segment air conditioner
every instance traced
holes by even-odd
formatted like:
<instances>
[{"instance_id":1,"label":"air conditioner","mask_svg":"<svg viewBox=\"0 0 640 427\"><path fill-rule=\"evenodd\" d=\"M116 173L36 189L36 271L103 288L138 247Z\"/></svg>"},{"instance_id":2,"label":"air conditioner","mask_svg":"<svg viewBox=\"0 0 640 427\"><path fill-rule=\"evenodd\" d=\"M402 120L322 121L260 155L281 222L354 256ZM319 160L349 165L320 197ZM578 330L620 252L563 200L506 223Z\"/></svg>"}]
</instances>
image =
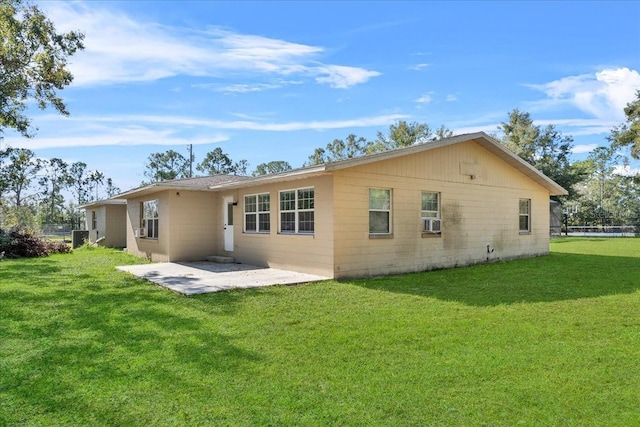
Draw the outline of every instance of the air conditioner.
<instances>
[{"instance_id":1,"label":"air conditioner","mask_svg":"<svg viewBox=\"0 0 640 427\"><path fill-rule=\"evenodd\" d=\"M139 238L145 238L147 234L145 228L135 228L134 231L134 237Z\"/></svg>"},{"instance_id":2,"label":"air conditioner","mask_svg":"<svg viewBox=\"0 0 640 427\"><path fill-rule=\"evenodd\" d=\"M437 233L441 232L441 220L437 219L423 219L423 231L426 232L430 232Z\"/></svg>"}]
</instances>

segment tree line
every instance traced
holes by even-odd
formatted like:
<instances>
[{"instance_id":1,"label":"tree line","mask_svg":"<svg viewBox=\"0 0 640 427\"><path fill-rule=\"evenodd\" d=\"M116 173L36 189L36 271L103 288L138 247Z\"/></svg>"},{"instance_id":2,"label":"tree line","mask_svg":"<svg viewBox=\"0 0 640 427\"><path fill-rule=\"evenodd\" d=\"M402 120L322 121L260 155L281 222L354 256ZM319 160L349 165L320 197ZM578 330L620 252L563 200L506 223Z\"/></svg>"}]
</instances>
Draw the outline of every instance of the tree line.
<instances>
[{"instance_id":1,"label":"tree line","mask_svg":"<svg viewBox=\"0 0 640 427\"><path fill-rule=\"evenodd\" d=\"M42 224L58 224L65 223L80 227L81 215L78 209L80 205L117 194L121 190L113 184L113 180L99 170L89 170L86 163L79 161L70 164L59 158L43 159L37 158L35 153L28 149L10 147L0 151L0 225L6 227L15 225L28 226L35 229ZM70 194L72 199L68 200Z\"/></svg>"}]
</instances>

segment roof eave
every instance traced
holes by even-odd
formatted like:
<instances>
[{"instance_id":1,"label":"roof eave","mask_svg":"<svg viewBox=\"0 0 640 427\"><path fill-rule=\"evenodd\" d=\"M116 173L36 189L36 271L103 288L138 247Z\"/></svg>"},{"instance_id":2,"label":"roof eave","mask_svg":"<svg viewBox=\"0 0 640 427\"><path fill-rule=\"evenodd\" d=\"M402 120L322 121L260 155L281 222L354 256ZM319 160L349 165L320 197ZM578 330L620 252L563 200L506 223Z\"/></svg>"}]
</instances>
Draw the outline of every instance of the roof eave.
<instances>
[{"instance_id":1,"label":"roof eave","mask_svg":"<svg viewBox=\"0 0 640 427\"><path fill-rule=\"evenodd\" d=\"M221 190L243 188L263 184L267 184L306 178L321 175L326 171L326 164L319 165L273 174L264 175L251 179L241 181L224 183L209 186L209 190Z\"/></svg>"},{"instance_id":2,"label":"roof eave","mask_svg":"<svg viewBox=\"0 0 640 427\"><path fill-rule=\"evenodd\" d=\"M126 205L127 203L126 199L116 198L107 199L96 201L78 206L79 209L90 209L102 206L109 206Z\"/></svg>"}]
</instances>

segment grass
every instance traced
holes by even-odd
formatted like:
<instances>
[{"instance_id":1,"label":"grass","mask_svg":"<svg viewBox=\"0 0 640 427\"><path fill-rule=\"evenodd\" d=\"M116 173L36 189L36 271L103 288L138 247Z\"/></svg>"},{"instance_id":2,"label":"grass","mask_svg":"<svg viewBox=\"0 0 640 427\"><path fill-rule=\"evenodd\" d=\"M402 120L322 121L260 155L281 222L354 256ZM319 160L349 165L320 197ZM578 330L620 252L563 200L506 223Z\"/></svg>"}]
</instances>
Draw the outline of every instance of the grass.
<instances>
[{"instance_id":1,"label":"grass","mask_svg":"<svg viewBox=\"0 0 640 427\"><path fill-rule=\"evenodd\" d=\"M640 425L638 404L640 345L640 239L565 239L553 241L551 256L392 277L227 292L186 298L113 270L113 266L142 261L118 252L99 248L39 259L7 260L0 263L0 425L90 425L94 426L183 425L292 425L313 426L486 425L621 426Z\"/></svg>"}]
</instances>

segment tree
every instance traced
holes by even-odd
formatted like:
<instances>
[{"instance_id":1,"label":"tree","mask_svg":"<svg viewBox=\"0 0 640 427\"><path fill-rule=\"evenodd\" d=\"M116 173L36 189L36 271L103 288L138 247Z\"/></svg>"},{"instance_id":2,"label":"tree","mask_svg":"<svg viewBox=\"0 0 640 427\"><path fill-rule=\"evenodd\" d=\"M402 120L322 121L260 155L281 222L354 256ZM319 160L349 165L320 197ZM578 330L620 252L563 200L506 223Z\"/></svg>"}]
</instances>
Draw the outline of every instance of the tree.
<instances>
[{"instance_id":1,"label":"tree","mask_svg":"<svg viewBox=\"0 0 640 427\"><path fill-rule=\"evenodd\" d=\"M69 169L69 181L70 187L76 198L77 205L81 205L85 203L89 200L89 179L86 172L87 164L79 161L73 163Z\"/></svg>"},{"instance_id":2,"label":"tree","mask_svg":"<svg viewBox=\"0 0 640 427\"><path fill-rule=\"evenodd\" d=\"M573 140L571 136L563 136L552 124L543 129L533 123L529 114L515 109L509 113L509 120L497 126L503 133L502 143L513 152L563 187L569 192L569 199L574 198L576 194L574 186L584 177L579 168L574 168L570 161L570 157Z\"/></svg>"},{"instance_id":3,"label":"tree","mask_svg":"<svg viewBox=\"0 0 640 427\"><path fill-rule=\"evenodd\" d=\"M606 225L607 218L610 217L613 205L610 195L609 188L609 179L613 174L614 167L619 160L619 156L617 155L612 147L598 147L592 151L587 159L591 167L592 176L596 181L598 190L596 198L598 202L596 212L596 216L600 219L603 226Z\"/></svg>"},{"instance_id":4,"label":"tree","mask_svg":"<svg viewBox=\"0 0 640 427\"><path fill-rule=\"evenodd\" d=\"M234 163L233 170L234 168L233 174L235 175L246 176L248 167L249 167L249 164L247 160L244 159Z\"/></svg>"},{"instance_id":5,"label":"tree","mask_svg":"<svg viewBox=\"0 0 640 427\"><path fill-rule=\"evenodd\" d=\"M103 172L96 170L88 173L88 180L93 186L95 190L95 200L99 200L99 186L104 183L105 176Z\"/></svg>"},{"instance_id":6,"label":"tree","mask_svg":"<svg viewBox=\"0 0 640 427\"><path fill-rule=\"evenodd\" d=\"M144 175L154 182L184 178L189 177L189 160L174 150L169 150L162 153L152 153L148 158L148 162L145 166Z\"/></svg>"},{"instance_id":7,"label":"tree","mask_svg":"<svg viewBox=\"0 0 640 427\"><path fill-rule=\"evenodd\" d=\"M640 90L636 92L636 99L628 104L624 110L627 121L611 130L611 134L608 138L614 148L630 146L631 156L636 159L640 159Z\"/></svg>"},{"instance_id":8,"label":"tree","mask_svg":"<svg viewBox=\"0 0 640 427\"><path fill-rule=\"evenodd\" d=\"M415 122L409 123L405 121L400 121L390 126L387 134L378 131L376 140L372 142L352 134L347 135L346 141L335 139L324 148L316 148L313 154L309 156L304 165L308 166L363 156L369 154L407 147L412 145L434 141L452 136L454 134L443 125L434 133L428 125Z\"/></svg>"},{"instance_id":9,"label":"tree","mask_svg":"<svg viewBox=\"0 0 640 427\"><path fill-rule=\"evenodd\" d=\"M21 207L23 198L23 192L27 189L38 172L42 167L42 162L38 159L33 151L26 149L17 149L9 148L5 151L9 154L7 157L9 162L5 169L4 175L6 180L5 186L7 190L13 193L14 202L14 206L19 209Z\"/></svg>"},{"instance_id":10,"label":"tree","mask_svg":"<svg viewBox=\"0 0 640 427\"><path fill-rule=\"evenodd\" d=\"M43 168L46 174L39 179L41 187L42 185L43 204L45 213L43 220L50 224L57 222L61 216L60 212L64 204L64 198L61 193L69 184L68 166L66 162L58 158L53 158L43 163Z\"/></svg>"},{"instance_id":11,"label":"tree","mask_svg":"<svg viewBox=\"0 0 640 427\"><path fill-rule=\"evenodd\" d=\"M121 192L120 188L116 186L113 184L113 180L111 178L107 178L107 187L106 189L107 197L112 197Z\"/></svg>"},{"instance_id":12,"label":"tree","mask_svg":"<svg viewBox=\"0 0 640 427\"><path fill-rule=\"evenodd\" d=\"M57 90L62 90L72 82L73 76L67 69L68 58L84 47L82 42L84 35L79 32L57 33L53 23L34 5L30 5L20 0L0 0L0 135L7 128L14 129L26 137L32 137L31 121L24 113L30 100L35 100L40 110L51 106L61 114L68 115L69 113L63 101L57 94Z\"/></svg>"},{"instance_id":13,"label":"tree","mask_svg":"<svg viewBox=\"0 0 640 427\"><path fill-rule=\"evenodd\" d=\"M6 170L8 165L4 165L9 155L9 149L5 150L0 150L0 201L2 201L2 197L8 186L8 181L7 174Z\"/></svg>"},{"instance_id":14,"label":"tree","mask_svg":"<svg viewBox=\"0 0 640 427\"><path fill-rule=\"evenodd\" d=\"M264 175L284 172L292 169L291 165L285 161L271 161L271 162L259 164L251 175L256 176L260 176Z\"/></svg>"},{"instance_id":15,"label":"tree","mask_svg":"<svg viewBox=\"0 0 640 427\"><path fill-rule=\"evenodd\" d=\"M244 160L234 163L228 155L222 151L221 147L216 147L215 149L207 153L203 161L196 166L197 170L210 176L217 175L235 174L236 175L245 175L248 167L248 162Z\"/></svg>"},{"instance_id":16,"label":"tree","mask_svg":"<svg viewBox=\"0 0 640 427\"><path fill-rule=\"evenodd\" d=\"M383 151L391 149L402 148L421 143L429 142L434 140L433 132L427 124L414 122L409 123L402 120L390 126L388 133L386 136L380 132L378 132L376 143L380 143L386 149L377 151Z\"/></svg>"}]
</instances>

